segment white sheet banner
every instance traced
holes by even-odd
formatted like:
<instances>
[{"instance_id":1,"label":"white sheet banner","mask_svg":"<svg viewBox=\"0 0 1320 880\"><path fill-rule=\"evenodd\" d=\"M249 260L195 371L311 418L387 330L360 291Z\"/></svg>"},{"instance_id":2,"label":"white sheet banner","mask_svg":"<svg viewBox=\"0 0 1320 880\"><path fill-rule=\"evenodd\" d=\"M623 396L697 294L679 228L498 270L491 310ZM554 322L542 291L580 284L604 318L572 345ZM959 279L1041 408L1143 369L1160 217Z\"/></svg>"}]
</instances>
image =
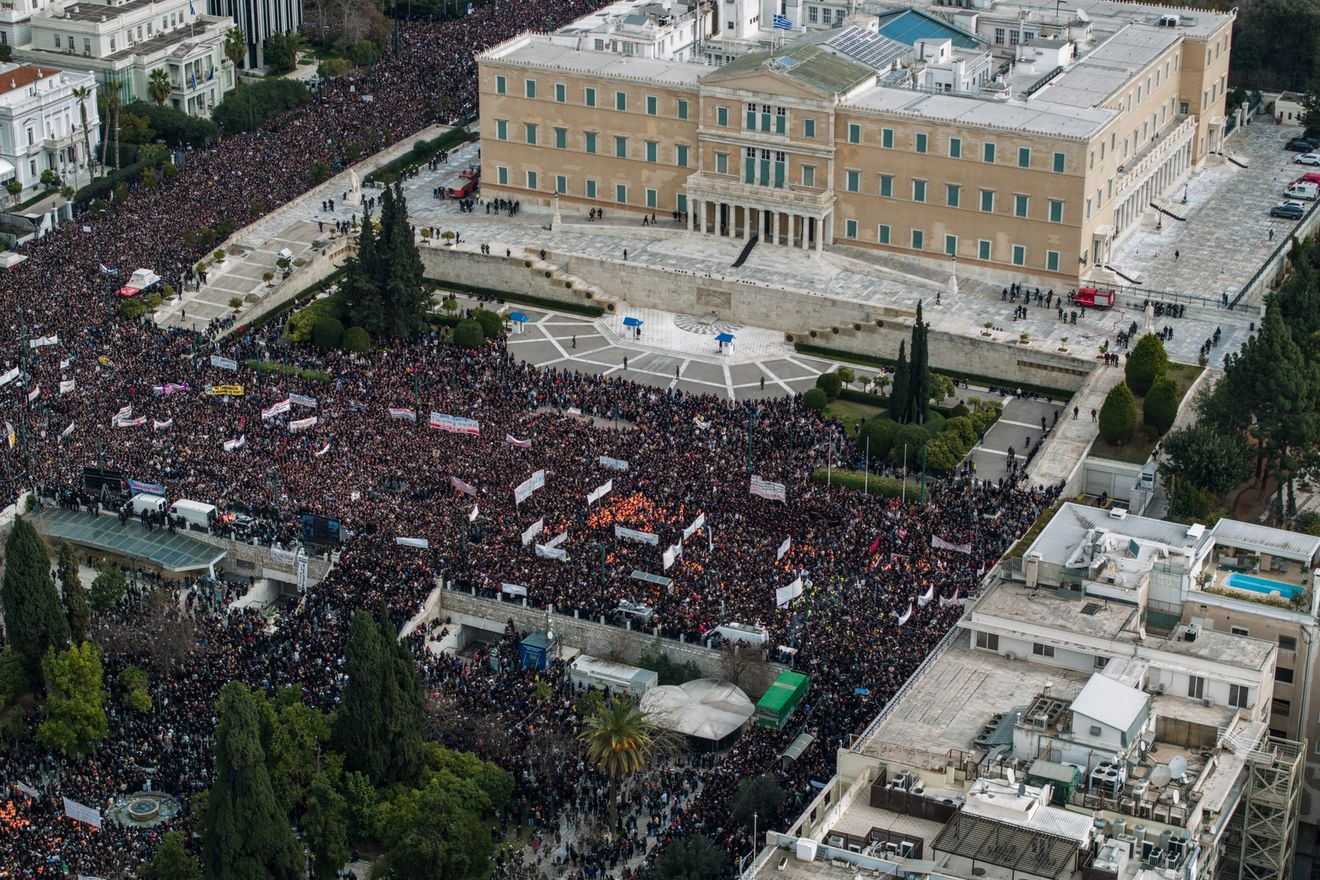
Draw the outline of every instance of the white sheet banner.
<instances>
[{"instance_id":1,"label":"white sheet banner","mask_svg":"<svg viewBox=\"0 0 1320 880\"><path fill-rule=\"evenodd\" d=\"M786 491L785 484L764 480L757 476L751 476L749 491L752 495L775 501L786 502Z\"/></svg>"},{"instance_id":2,"label":"white sheet banner","mask_svg":"<svg viewBox=\"0 0 1320 880\"><path fill-rule=\"evenodd\" d=\"M609 480L588 494L587 499L587 506L589 507L613 489L612 480Z\"/></svg>"},{"instance_id":3,"label":"white sheet banner","mask_svg":"<svg viewBox=\"0 0 1320 880\"><path fill-rule=\"evenodd\" d=\"M905 625L911 617L914 609L913 605L910 601L909 607L904 614L898 617L897 622L899 626Z\"/></svg>"},{"instance_id":4,"label":"white sheet banner","mask_svg":"<svg viewBox=\"0 0 1320 880\"><path fill-rule=\"evenodd\" d=\"M519 505L528 498L537 490L545 485L545 470L538 470L530 477L522 483L517 486L514 491L515 500L515 504Z\"/></svg>"},{"instance_id":5,"label":"white sheet banner","mask_svg":"<svg viewBox=\"0 0 1320 880\"><path fill-rule=\"evenodd\" d=\"M64 439L72 435L74 431L75 427L75 422L70 422L68 426L62 431L60 435L60 439Z\"/></svg>"},{"instance_id":6,"label":"white sheet banner","mask_svg":"<svg viewBox=\"0 0 1320 880\"><path fill-rule=\"evenodd\" d=\"M616 524L614 528L615 537L658 546L658 536L652 533L635 530Z\"/></svg>"},{"instance_id":7,"label":"white sheet banner","mask_svg":"<svg viewBox=\"0 0 1320 880\"><path fill-rule=\"evenodd\" d=\"M967 554L971 554L972 548L971 543L955 544L945 540L937 536L932 536L931 543L934 548Z\"/></svg>"},{"instance_id":8,"label":"white sheet banner","mask_svg":"<svg viewBox=\"0 0 1320 880\"><path fill-rule=\"evenodd\" d=\"M416 422L416 414L414 410L405 408L396 408L392 407L388 409L389 418L393 419L404 420L412 422Z\"/></svg>"},{"instance_id":9,"label":"white sheet banner","mask_svg":"<svg viewBox=\"0 0 1320 880\"><path fill-rule=\"evenodd\" d=\"M477 420L445 414L430 412L429 425L432 428L452 433L480 435L480 424Z\"/></svg>"},{"instance_id":10,"label":"white sheet banner","mask_svg":"<svg viewBox=\"0 0 1320 880\"><path fill-rule=\"evenodd\" d=\"M561 533L545 543L545 547L552 548L558 547L564 543L568 537L568 533L566 531Z\"/></svg>"},{"instance_id":11,"label":"white sheet banner","mask_svg":"<svg viewBox=\"0 0 1320 880\"><path fill-rule=\"evenodd\" d=\"M316 408L318 404L317 399L297 394L290 394L288 399L292 404L308 408Z\"/></svg>"},{"instance_id":12,"label":"white sheet banner","mask_svg":"<svg viewBox=\"0 0 1320 880\"><path fill-rule=\"evenodd\" d=\"M37 385L27 394L27 401L30 403L34 402L38 398L39 398L42 392L41 386Z\"/></svg>"},{"instance_id":13,"label":"white sheet banner","mask_svg":"<svg viewBox=\"0 0 1320 880\"><path fill-rule=\"evenodd\" d=\"M230 371L236 371L239 367L235 360L219 356L214 354L210 356L210 364L214 367Z\"/></svg>"},{"instance_id":14,"label":"white sheet banner","mask_svg":"<svg viewBox=\"0 0 1320 880\"><path fill-rule=\"evenodd\" d=\"M396 537L395 544L399 546L404 546L422 549L429 549L429 540L425 538Z\"/></svg>"},{"instance_id":15,"label":"white sheet banner","mask_svg":"<svg viewBox=\"0 0 1320 880\"><path fill-rule=\"evenodd\" d=\"M524 547L530 544L535 537L540 534L544 527L544 518L542 517L535 522L524 531L521 535L521 542Z\"/></svg>"},{"instance_id":16,"label":"white sheet banner","mask_svg":"<svg viewBox=\"0 0 1320 880\"><path fill-rule=\"evenodd\" d=\"M690 525L683 530L682 536L684 540L688 539L696 532L706 525L706 517L703 511L694 520Z\"/></svg>"},{"instance_id":17,"label":"white sheet banner","mask_svg":"<svg viewBox=\"0 0 1320 880\"><path fill-rule=\"evenodd\" d=\"M270 554L272 562L282 565L292 566L296 559L296 554L292 551L277 548L272 546L270 549Z\"/></svg>"},{"instance_id":18,"label":"white sheet banner","mask_svg":"<svg viewBox=\"0 0 1320 880\"><path fill-rule=\"evenodd\" d=\"M72 379L67 380L61 380L59 384L59 393L62 395L70 393L76 389L76 380Z\"/></svg>"},{"instance_id":19,"label":"white sheet banner","mask_svg":"<svg viewBox=\"0 0 1320 880\"><path fill-rule=\"evenodd\" d=\"M780 587L776 589L776 603L777 607L782 608L786 607L791 601L801 596L803 592L803 579L799 577L785 587Z\"/></svg>"},{"instance_id":20,"label":"white sheet banner","mask_svg":"<svg viewBox=\"0 0 1320 880\"><path fill-rule=\"evenodd\" d=\"M535 545L535 552L538 557L554 559L561 561L567 561L567 552L562 548L539 545Z\"/></svg>"},{"instance_id":21,"label":"white sheet banner","mask_svg":"<svg viewBox=\"0 0 1320 880\"><path fill-rule=\"evenodd\" d=\"M528 449L532 448L532 440L528 439L519 439L508 433L506 433L505 442L510 445L520 448Z\"/></svg>"},{"instance_id":22,"label":"white sheet banner","mask_svg":"<svg viewBox=\"0 0 1320 880\"><path fill-rule=\"evenodd\" d=\"M925 608L934 598L935 594L934 585L930 585L925 593L917 598L918 607Z\"/></svg>"},{"instance_id":23,"label":"white sheet banner","mask_svg":"<svg viewBox=\"0 0 1320 880\"><path fill-rule=\"evenodd\" d=\"M600 456L597 461L601 466L611 470L625 471L629 471L629 461L617 459L607 456Z\"/></svg>"},{"instance_id":24,"label":"white sheet banner","mask_svg":"<svg viewBox=\"0 0 1320 880\"><path fill-rule=\"evenodd\" d=\"M24 783L20 781L14 783L16 788L27 797L34 799L39 799L41 796L40 792Z\"/></svg>"},{"instance_id":25,"label":"white sheet banner","mask_svg":"<svg viewBox=\"0 0 1320 880\"><path fill-rule=\"evenodd\" d=\"M331 446L331 442L327 440L324 446L313 454L318 457L324 455L330 451Z\"/></svg>"},{"instance_id":26,"label":"white sheet banner","mask_svg":"<svg viewBox=\"0 0 1320 880\"><path fill-rule=\"evenodd\" d=\"M64 797L63 804L66 815L71 819L90 825L98 829L101 829L101 815L99 810Z\"/></svg>"},{"instance_id":27,"label":"white sheet banner","mask_svg":"<svg viewBox=\"0 0 1320 880\"><path fill-rule=\"evenodd\" d=\"M19 367L15 367L0 375L0 387L8 384L18 378L19 372Z\"/></svg>"},{"instance_id":28,"label":"white sheet banner","mask_svg":"<svg viewBox=\"0 0 1320 880\"><path fill-rule=\"evenodd\" d=\"M788 536L778 548L776 557L777 561L782 560L784 556L788 553L791 548L791 542L792 544L791 536Z\"/></svg>"},{"instance_id":29,"label":"white sheet banner","mask_svg":"<svg viewBox=\"0 0 1320 880\"><path fill-rule=\"evenodd\" d=\"M120 409L112 419L111 426L115 426L120 422L131 418L133 409L132 405L126 405Z\"/></svg>"},{"instance_id":30,"label":"white sheet banner","mask_svg":"<svg viewBox=\"0 0 1320 880\"><path fill-rule=\"evenodd\" d=\"M475 522L479 515L479 507L476 503L468 515L469 522Z\"/></svg>"},{"instance_id":31,"label":"white sheet banner","mask_svg":"<svg viewBox=\"0 0 1320 880\"><path fill-rule=\"evenodd\" d=\"M477 492L476 487L456 477L451 476L450 481L452 486L459 491L472 496L476 496Z\"/></svg>"},{"instance_id":32,"label":"white sheet banner","mask_svg":"<svg viewBox=\"0 0 1320 880\"><path fill-rule=\"evenodd\" d=\"M507 595L513 596L524 597L528 595L528 588L522 585L507 583L501 583L501 592Z\"/></svg>"},{"instance_id":33,"label":"white sheet banner","mask_svg":"<svg viewBox=\"0 0 1320 880\"><path fill-rule=\"evenodd\" d=\"M950 605L958 603L959 601L960 590L956 590L952 598L939 597L939 603L940 607L946 607Z\"/></svg>"},{"instance_id":34,"label":"white sheet banner","mask_svg":"<svg viewBox=\"0 0 1320 880\"><path fill-rule=\"evenodd\" d=\"M261 411L261 418L264 420L272 418L289 412L292 405L290 399L285 399Z\"/></svg>"},{"instance_id":35,"label":"white sheet banner","mask_svg":"<svg viewBox=\"0 0 1320 880\"><path fill-rule=\"evenodd\" d=\"M158 431L167 429L173 425L174 421L173 417L164 421L154 420L153 418L153 431Z\"/></svg>"},{"instance_id":36,"label":"white sheet banner","mask_svg":"<svg viewBox=\"0 0 1320 880\"><path fill-rule=\"evenodd\" d=\"M139 417L120 421L114 426L121 428L136 427L144 425L147 421L147 416L139 416Z\"/></svg>"},{"instance_id":37,"label":"white sheet banner","mask_svg":"<svg viewBox=\"0 0 1320 880\"><path fill-rule=\"evenodd\" d=\"M303 419L293 420L288 423L288 430L292 433L308 429L315 426L318 422L318 417L312 416Z\"/></svg>"},{"instance_id":38,"label":"white sheet banner","mask_svg":"<svg viewBox=\"0 0 1320 880\"><path fill-rule=\"evenodd\" d=\"M56 334L51 336L43 336L30 339L29 344L31 349L36 349L41 347L59 344L59 339Z\"/></svg>"},{"instance_id":39,"label":"white sheet banner","mask_svg":"<svg viewBox=\"0 0 1320 880\"><path fill-rule=\"evenodd\" d=\"M245 444L245 435L241 435L240 438L228 440L223 443L223 447L224 451L229 452L242 448Z\"/></svg>"},{"instance_id":40,"label":"white sheet banner","mask_svg":"<svg viewBox=\"0 0 1320 880\"><path fill-rule=\"evenodd\" d=\"M681 557L682 553L682 545L681 542L669 547L662 555L663 561L663 567L666 571L674 564L675 560Z\"/></svg>"}]
</instances>

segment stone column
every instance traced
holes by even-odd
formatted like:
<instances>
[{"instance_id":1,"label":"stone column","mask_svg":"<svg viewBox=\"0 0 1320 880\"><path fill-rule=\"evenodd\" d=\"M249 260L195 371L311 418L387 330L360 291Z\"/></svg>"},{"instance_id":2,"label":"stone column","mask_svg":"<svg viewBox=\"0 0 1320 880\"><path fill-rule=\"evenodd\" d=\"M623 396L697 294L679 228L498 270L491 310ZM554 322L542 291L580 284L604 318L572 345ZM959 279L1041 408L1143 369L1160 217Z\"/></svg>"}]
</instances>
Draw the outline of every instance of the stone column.
<instances>
[{"instance_id":1,"label":"stone column","mask_svg":"<svg viewBox=\"0 0 1320 880\"><path fill-rule=\"evenodd\" d=\"M743 219L744 241L750 241L752 234L752 208L749 206L743 206Z\"/></svg>"},{"instance_id":2,"label":"stone column","mask_svg":"<svg viewBox=\"0 0 1320 880\"><path fill-rule=\"evenodd\" d=\"M803 251L808 251L810 247L810 218L806 215L802 215L800 219L801 223L801 242L800 246Z\"/></svg>"},{"instance_id":3,"label":"stone column","mask_svg":"<svg viewBox=\"0 0 1320 880\"><path fill-rule=\"evenodd\" d=\"M694 214L693 207L698 203L689 202L687 214L687 230L690 234L694 229Z\"/></svg>"},{"instance_id":4,"label":"stone column","mask_svg":"<svg viewBox=\"0 0 1320 880\"><path fill-rule=\"evenodd\" d=\"M825 224L828 223L829 213L825 212L817 223L817 233L815 243L815 250L817 254L822 253L825 235Z\"/></svg>"}]
</instances>

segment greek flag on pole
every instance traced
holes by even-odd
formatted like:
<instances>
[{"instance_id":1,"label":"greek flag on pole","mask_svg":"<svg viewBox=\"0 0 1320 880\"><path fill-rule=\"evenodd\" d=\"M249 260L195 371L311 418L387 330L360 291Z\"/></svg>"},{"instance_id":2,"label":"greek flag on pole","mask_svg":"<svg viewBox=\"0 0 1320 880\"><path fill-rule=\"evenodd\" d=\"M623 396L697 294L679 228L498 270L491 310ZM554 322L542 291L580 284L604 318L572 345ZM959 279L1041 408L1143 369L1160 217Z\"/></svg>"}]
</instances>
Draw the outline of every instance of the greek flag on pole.
<instances>
[{"instance_id":1,"label":"greek flag on pole","mask_svg":"<svg viewBox=\"0 0 1320 880\"><path fill-rule=\"evenodd\" d=\"M785 16L777 14L773 15L772 28L774 29L787 30L793 30L793 24L791 20Z\"/></svg>"}]
</instances>

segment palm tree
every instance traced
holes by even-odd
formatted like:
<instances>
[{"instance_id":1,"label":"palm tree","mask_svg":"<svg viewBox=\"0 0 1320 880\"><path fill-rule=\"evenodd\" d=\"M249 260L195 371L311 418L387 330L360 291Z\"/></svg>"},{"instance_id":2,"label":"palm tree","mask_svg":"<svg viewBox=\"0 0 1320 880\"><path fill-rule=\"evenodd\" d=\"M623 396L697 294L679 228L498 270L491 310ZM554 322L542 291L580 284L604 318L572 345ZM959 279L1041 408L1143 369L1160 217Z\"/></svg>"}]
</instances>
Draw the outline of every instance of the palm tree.
<instances>
[{"instance_id":1,"label":"palm tree","mask_svg":"<svg viewBox=\"0 0 1320 880\"><path fill-rule=\"evenodd\" d=\"M79 102L81 121L84 138L84 159L88 167L89 181L94 175L94 159L90 143L90 136L87 106L87 100L93 96L94 90L84 85L74 89L72 94Z\"/></svg>"},{"instance_id":2,"label":"palm tree","mask_svg":"<svg viewBox=\"0 0 1320 880\"><path fill-rule=\"evenodd\" d=\"M299 57L310 45L308 40L300 33L296 31L290 31L286 36L288 50L292 61L293 67L296 68L299 62Z\"/></svg>"},{"instance_id":3,"label":"palm tree","mask_svg":"<svg viewBox=\"0 0 1320 880\"><path fill-rule=\"evenodd\" d=\"M609 779L610 790L609 805L610 828L617 824L618 813L617 800L620 781L643 770L652 754L655 727L634 699L611 697L609 701L599 704L584 722L584 727L577 737L586 743L587 758Z\"/></svg>"},{"instance_id":4,"label":"palm tree","mask_svg":"<svg viewBox=\"0 0 1320 880\"><path fill-rule=\"evenodd\" d=\"M173 87L168 74L164 68L155 68L150 72L148 87L148 93L152 100L160 106L168 99Z\"/></svg>"},{"instance_id":5,"label":"palm tree","mask_svg":"<svg viewBox=\"0 0 1320 880\"><path fill-rule=\"evenodd\" d=\"M101 165L103 169L107 167L106 154L113 133L115 141L115 168L119 167L118 121L119 107L119 95L122 89L122 84L117 81L110 80L104 83L105 122L107 126L112 126L111 131L103 134L102 141L102 154Z\"/></svg>"},{"instance_id":6,"label":"palm tree","mask_svg":"<svg viewBox=\"0 0 1320 880\"><path fill-rule=\"evenodd\" d=\"M226 56L237 70L247 56L247 46L246 37L242 29L236 26L229 29L225 35L223 50Z\"/></svg>"}]
</instances>

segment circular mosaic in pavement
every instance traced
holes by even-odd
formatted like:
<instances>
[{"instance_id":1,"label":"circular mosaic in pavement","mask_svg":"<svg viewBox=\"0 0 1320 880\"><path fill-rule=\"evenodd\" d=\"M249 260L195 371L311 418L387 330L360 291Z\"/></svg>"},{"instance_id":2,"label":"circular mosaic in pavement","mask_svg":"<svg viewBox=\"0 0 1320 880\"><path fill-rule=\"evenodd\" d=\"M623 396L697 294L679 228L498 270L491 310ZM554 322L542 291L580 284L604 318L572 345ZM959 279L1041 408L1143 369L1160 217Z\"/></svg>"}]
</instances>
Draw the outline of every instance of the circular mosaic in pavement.
<instances>
[{"instance_id":1,"label":"circular mosaic in pavement","mask_svg":"<svg viewBox=\"0 0 1320 880\"><path fill-rule=\"evenodd\" d=\"M139 792L117 799L114 805L106 811L107 818L121 825L131 827L150 827L171 819L180 812L180 804L175 798L162 792Z\"/></svg>"},{"instance_id":2,"label":"circular mosaic in pavement","mask_svg":"<svg viewBox=\"0 0 1320 880\"><path fill-rule=\"evenodd\" d=\"M712 316L708 319L687 315L676 315L674 319L675 326L684 331L705 336L715 336L721 333L735 333L742 329L742 325L717 319Z\"/></svg>"}]
</instances>

